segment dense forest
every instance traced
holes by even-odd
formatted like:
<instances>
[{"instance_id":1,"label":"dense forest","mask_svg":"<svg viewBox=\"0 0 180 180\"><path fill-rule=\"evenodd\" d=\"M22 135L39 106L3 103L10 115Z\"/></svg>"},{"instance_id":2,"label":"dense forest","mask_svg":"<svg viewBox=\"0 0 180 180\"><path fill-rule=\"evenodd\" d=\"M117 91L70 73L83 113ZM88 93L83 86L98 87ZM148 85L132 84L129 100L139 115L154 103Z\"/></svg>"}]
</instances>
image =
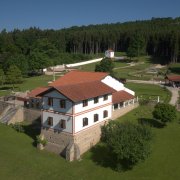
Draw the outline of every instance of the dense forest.
<instances>
[{"instance_id":1,"label":"dense forest","mask_svg":"<svg viewBox=\"0 0 180 180\"><path fill-rule=\"evenodd\" d=\"M13 64L19 67L21 71L25 74L30 71L32 71L52 65L65 63L66 64L92 58L100 53L102 53L109 48L113 49L115 51L120 51L127 52L131 58L132 56L143 54L162 57L164 64L180 62L180 17L175 18L153 18L150 20L139 21L120 23L111 24L93 25L77 27L76 26L69 28L57 30L44 30L34 27L23 30L14 29L13 31L9 32L2 30L0 34L0 65L5 72L9 66ZM133 50L139 51L134 55Z\"/></svg>"}]
</instances>

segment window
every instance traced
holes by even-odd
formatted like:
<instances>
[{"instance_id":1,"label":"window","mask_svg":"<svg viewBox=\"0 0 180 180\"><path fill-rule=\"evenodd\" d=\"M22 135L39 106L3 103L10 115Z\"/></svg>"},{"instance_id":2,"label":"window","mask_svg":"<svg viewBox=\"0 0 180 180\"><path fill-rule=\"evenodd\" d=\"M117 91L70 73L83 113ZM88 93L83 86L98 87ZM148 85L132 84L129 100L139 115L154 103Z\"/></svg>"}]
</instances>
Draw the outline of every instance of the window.
<instances>
[{"instance_id":1,"label":"window","mask_svg":"<svg viewBox=\"0 0 180 180\"><path fill-rule=\"evenodd\" d=\"M83 118L83 127L88 125L88 118L84 117L86 118Z\"/></svg>"},{"instance_id":2,"label":"window","mask_svg":"<svg viewBox=\"0 0 180 180\"><path fill-rule=\"evenodd\" d=\"M114 104L114 109L118 109L118 104Z\"/></svg>"},{"instance_id":3,"label":"window","mask_svg":"<svg viewBox=\"0 0 180 180\"><path fill-rule=\"evenodd\" d=\"M124 105L124 102L120 102L120 107L121 109Z\"/></svg>"},{"instance_id":4,"label":"window","mask_svg":"<svg viewBox=\"0 0 180 180\"><path fill-rule=\"evenodd\" d=\"M108 116L108 111L106 110L104 111L103 112L103 118L109 117Z\"/></svg>"},{"instance_id":5,"label":"window","mask_svg":"<svg viewBox=\"0 0 180 180\"><path fill-rule=\"evenodd\" d=\"M66 120L61 119L59 124L60 128L65 129L66 127Z\"/></svg>"},{"instance_id":6,"label":"window","mask_svg":"<svg viewBox=\"0 0 180 180\"><path fill-rule=\"evenodd\" d=\"M47 122L48 127L49 126L53 126L53 117L48 117Z\"/></svg>"},{"instance_id":7,"label":"window","mask_svg":"<svg viewBox=\"0 0 180 180\"><path fill-rule=\"evenodd\" d=\"M88 106L88 100L83 100L83 107Z\"/></svg>"},{"instance_id":8,"label":"window","mask_svg":"<svg viewBox=\"0 0 180 180\"><path fill-rule=\"evenodd\" d=\"M99 115L98 114L94 114L94 122L97 122L99 119Z\"/></svg>"},{"instance_id":9,"label":"window","mask_svg":"<svg viewBox=\"0 0 180 180\"><path fill-rule=\"evenodd\" d=\"M60 101L60 108L66 108L66 100L62 99Z\"/></svg>"},{"instance_id":10,"label":"window","mask_svg":"<svg viewBox=\"0 0 180 180\"><path fill-rule=\"evenodd\" d=\"M48 98L48 104L49 106L53 106L53 98Z\"/></svg>"},{"instance_id":11,"label":"window","mask_svg":"<svg viewBox=\"0 0 180 180\"><path fill-rule=\"evenodd\" d=\"M104 95L103 98L104 102L106 100L108 100L108 95Z\"/></svg>"},{"instance_id":12,"label":"window","mask_svg":"<svg viewBox=\"0 0 180 180\"><path fill-rule=\"evenodd\" d=\"M95 97L94 100L94 104L95 104L99 102L99 98L97 97Z\"/></svg>"}]
</instances>

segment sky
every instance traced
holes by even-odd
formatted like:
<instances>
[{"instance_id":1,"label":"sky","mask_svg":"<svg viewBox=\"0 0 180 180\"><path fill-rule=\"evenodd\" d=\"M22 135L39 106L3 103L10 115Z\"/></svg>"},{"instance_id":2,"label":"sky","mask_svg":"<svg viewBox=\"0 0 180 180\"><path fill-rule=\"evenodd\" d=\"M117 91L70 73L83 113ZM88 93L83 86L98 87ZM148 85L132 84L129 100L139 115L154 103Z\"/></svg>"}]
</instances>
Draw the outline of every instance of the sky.
<instances>
[{"instance_id":1,"label":"sky","mask_svg":"<svg viewBox=\"0 0 180 180\"><path fill-rule=\"evenodd\" d=\"M79 26L93 24L111 23L150 19L153 17L180 17L180 0L0 0L0 31L4 29L8 31L12 31L14 29L26 29L30 27L38 27L42 29L58 29L67 28L73 26Z\"/></svg>"}]
</instances>

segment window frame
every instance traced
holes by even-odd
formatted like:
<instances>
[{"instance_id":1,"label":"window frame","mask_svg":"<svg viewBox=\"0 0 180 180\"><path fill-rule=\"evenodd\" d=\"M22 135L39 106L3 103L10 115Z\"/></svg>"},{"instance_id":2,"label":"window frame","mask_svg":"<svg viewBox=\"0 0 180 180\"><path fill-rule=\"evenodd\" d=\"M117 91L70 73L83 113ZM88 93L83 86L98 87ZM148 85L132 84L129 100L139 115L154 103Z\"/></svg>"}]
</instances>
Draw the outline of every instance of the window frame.
<instances>
[{"instance_id":1,"label":"window frame","mask_svg":"<svg viewBox=\"0 0 180 180\"><path fill-rule=\"evenodd\" d=\"M49 116L47 119L47 125L49 126L53 126L53 117Z\"/></svg>"},{"instance_id":2,"label":"window frame","mask_svg":"<svg viewBox=\"0 0 180 180\"><path fill-rule=\"evenodd\" d=\"M94 97L94 104L100 103L99 102L99 97L97 96L98 97Z\"/></svg>"},{"instance_id":3,"label":"window frame","mask_svg":"<svg viewBox=\"0 0 180 180\"><path fill-rule=\"evenodd\" d=\"M60 107L60 108L65 109L66 109L66 100L64 99L60 99L59 103Z\"/></svg>"},{"instance_id":4,"label":"window frame","mask_svg":"<svg viewBox=\"0 0 180 180\"><path fill-rule=\"evenodd\" d=\"M88 105L88 100L87 99L82 101L83 107L89 106Z\"/></svg>"},{"instance_id":5,"label":"window frame","mask_svg":"<svg viewBox=\"0 0 180 180\"><path fill-rule=\"evenodd\" d=\"M108 112L109 111L105 110L103 112L103 118L107 118L108 116Z\"/></svg>"},{"instance_id":6,"label":"window frame","mask_svg":"<svg viewBox=\"0 0 180 180\"><path fill-rule=\"evenodd\" d=\"M48 97L48 106L53 106L53 98L52 97Z\"/></svg>"},{"instance_id":7,"label":"window frame","mask_svg":"<svg viewBox=\"0 0 180 180\"><path fill-rule=\"evenodd\" d=\"M86 117L83 118L83 124L82 122L83 126L83 127L88 126L88 118Z\"/></svg>"},{"instance_id":8,"label":"window frame","mask_svg":"<svg viewBox=\"0 0 180 180\"><path fill-rule=\"evenodd\" d=\"M67 120L61 119L59 123L59 125L60 129L66 129L66 121Z\"/></svg>"},{"instance_id":9,"label":"window frame","mask_svg":"<svg viewBox=\"0 0 180 180\"><path fill-rule=\"evenodd\" d=\"M104 95L103 96L103 101L109 100L108 99L108 94Z\"/></svg>"},{"instance_id":10,"label":"window frame","mask_svg":"<svg viewBox=\"0 0 180 180\"><path fill-rule=\"evenodd\" d=\"M99 120L99 114L95 113L97 114L94 114L94 122L100 121Z\"/></svg>"}]
</instances>

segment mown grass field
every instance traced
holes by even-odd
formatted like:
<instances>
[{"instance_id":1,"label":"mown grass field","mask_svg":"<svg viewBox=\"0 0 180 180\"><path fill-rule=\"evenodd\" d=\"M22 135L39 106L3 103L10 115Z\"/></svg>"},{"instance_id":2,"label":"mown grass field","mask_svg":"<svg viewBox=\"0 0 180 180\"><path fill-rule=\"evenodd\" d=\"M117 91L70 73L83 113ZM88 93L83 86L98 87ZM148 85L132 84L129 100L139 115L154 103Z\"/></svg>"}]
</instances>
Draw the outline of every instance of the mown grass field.
<instances>
[{"instance_id":1,"label":"mown grass field","mask_svg":"<svg viewBox=\"0 0 180 180\"><path fill-rule=\"evenodd\" d=\"M131 89L136 92L136 94L140 99L141 97L144 98L149 97L153 99L157 99L158 95L159 97L161 102L162 101L167 103L169 102L171 97L171 93L165 88L163 88L157 85L147 84L128 83L126 83L125 86L130 89Z\"/></svg>"},{"instance_id":2,"label":"mown grass field","mask_svg":"<svg viewBox=\"0 0 180 180\"><path fill-rule=\"evenodd\" d=\"M113 179L136 180L142 180L146 179L151 180L161 180L180 179L180 158L179 154L180 144L180 124L176 121L167 125L166 127L162 128L153 127L154 139L152 145L152 153L145 161L140 163L131 170L123 172L117 172L112 169L110 162L104 162L107 158L106 150L100 143L92 150L84 154L81 161L67 162L62 158L54 154L43 151L42 152L36 149L33 145L34 139L26 134L17 132L10 127L0 124L0 171L1 179L66 179L70 180L79 179L105 179L109 180ZM130 120L135 121L142 115L148 118L152 118L150 107L139 107L126 115L118 119L120 121Z\"/></svg>"},{"instance_id":3,"label":"mown grass field","mask_svg":"<svg viewBox=\"0 0 180 180\"><path fill-rule=\"evenodd\" d=\"M41 75L43 76L37 76L26 78L23 79L23 83L21 84L19 84L15 85L15 87L14 91L22 91L31 90L37 87L42 86L47 86L49 81L52 81L53 77L51 76ZM10 85L3 85L5 86L0 86L0 96L3 96L11 93L12 89L12 86Z\"/></svg>"}]
</instances>

